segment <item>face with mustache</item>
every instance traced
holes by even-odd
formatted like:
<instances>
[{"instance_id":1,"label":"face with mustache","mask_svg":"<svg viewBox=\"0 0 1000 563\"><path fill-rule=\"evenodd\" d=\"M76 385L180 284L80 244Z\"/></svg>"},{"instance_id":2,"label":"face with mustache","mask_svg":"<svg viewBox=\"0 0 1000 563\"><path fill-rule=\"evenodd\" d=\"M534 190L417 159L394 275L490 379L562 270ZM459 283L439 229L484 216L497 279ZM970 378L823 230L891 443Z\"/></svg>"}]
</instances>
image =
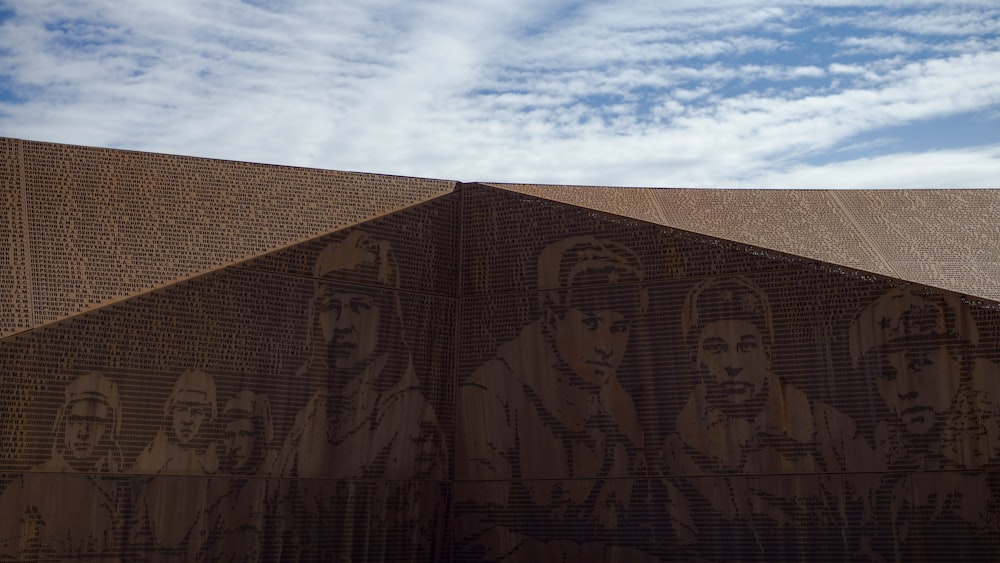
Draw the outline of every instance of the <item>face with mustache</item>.
<instances>
[{"instance_id":1,"label":"face with mustache","mask_svg":"<svg viewBox=\"0 0 1000 563\"><path fill-rule=\"evenodd\" d=\"M877 384L879 393L893 414L897 416L909 432L916 434L925 434L936 425L938 417L950 409L957 393L961 377L961 364L953 358L945 345L925 345L890 351L884 354Z\"/></svg>"}]
</instances>

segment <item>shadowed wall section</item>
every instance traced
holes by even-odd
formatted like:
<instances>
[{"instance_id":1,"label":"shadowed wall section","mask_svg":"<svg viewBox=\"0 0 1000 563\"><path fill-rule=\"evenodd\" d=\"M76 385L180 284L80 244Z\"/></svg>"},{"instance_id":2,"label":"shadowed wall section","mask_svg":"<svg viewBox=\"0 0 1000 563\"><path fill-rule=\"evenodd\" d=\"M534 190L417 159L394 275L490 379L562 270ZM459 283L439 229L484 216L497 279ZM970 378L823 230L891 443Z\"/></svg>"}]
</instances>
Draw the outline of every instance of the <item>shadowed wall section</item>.
<instances>
[{"instance_id":1,"label":"shadowed wall section","mask_svg":"<svg viewBox=\"0 0 1000 563\"><path fill-rule=\"evenodd\" d=\"M358 560L441 560L450 557L448 522L456 312L457 198L441 199L245 263L187 281L2 341L0 356L5 377L3 427L18 429L4 435L4 489L0 497L0 555L17 559L102 559L179 561Z\"/></svg>"},{"instance_id":2,"label":"shadowed wall section","mask_svg":"<svg viewBox=\"0 0 1000 563\"><path fill-rule=\"evenodd\" d=\"M690 561L904 561L993 558L998 546L1000 433L996 309L957 295L797 257L543 201L502 190L464 190L459 370L456 388L455 518L456 560Z\"/></svg>"}]
</instances>

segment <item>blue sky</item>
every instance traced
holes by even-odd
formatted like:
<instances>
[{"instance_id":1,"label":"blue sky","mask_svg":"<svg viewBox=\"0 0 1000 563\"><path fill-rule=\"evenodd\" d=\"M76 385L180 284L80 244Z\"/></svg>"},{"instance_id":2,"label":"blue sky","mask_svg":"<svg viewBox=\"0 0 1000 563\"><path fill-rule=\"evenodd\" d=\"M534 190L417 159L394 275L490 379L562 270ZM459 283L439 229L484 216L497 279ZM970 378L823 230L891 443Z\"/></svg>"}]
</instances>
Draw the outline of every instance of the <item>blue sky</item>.
<instances>
[{"instance_id":1,"label":"blue sky","mask_svg":"<svg viewBox=\"0 0 1000 563\"><path fill-rule=\"evenodd\" d=\"M415 0L409 2L301 0L174 0L170 2L91 0L0 0L0 136L228 159L461 180L630 186L750 188L897 188L1000 187L1000 1L895 1L651 1Z\"/></svg>"}]
</instances>

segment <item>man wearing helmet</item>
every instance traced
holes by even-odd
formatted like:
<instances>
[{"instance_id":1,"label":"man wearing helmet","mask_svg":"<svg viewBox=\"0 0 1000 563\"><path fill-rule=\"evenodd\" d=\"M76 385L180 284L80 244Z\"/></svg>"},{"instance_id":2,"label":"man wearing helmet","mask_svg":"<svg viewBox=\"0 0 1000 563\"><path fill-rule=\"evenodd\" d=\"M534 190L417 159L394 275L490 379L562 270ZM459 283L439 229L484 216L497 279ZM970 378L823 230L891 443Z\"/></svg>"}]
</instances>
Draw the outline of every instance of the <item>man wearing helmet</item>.
<instances>
[{"instance_id":1,"label":"man wearing helmet","mask_svg":"<svg viewBox=\"0 0 1000 563\"><path fill-rule=\"evenodd\" d=\"M117 442L123 425L117 386L100 372L92 372L76 379L65 387L65 400L56 417L53 445L49 459L9 484L0 497L0 557L24 560L56 560L76 558L113 559L118 558L116 499L115 487L99 475L121 471L121 453Z\"/></svg>"},{"instance_id":2,"label":"man wearing helmet","mask_svg":"<svg viewBox=\"0 0 1000 563\"><path fill-rule=\"evenodd\" d=\"M117 389L115 383L99 372L93 372L78 378L65 387L65 402L57 416L56 424L57 434L56 442L53 446L52 457L39 468L54 471L65 471L69 468L78 472L116 473L121 470L121 452L117 442L122 426L122 416ZM61 445L58 436L61 432L62 436Z\"/></svg>"},{"instance_id":3,"label":"man wearing helmet","mask_svg":"<svg viewBox=\"0 0 1000 563\"><path fill-rule=\"evenodd\" d=\"M618 378L635 323L646 311L647 297L639 257L620 243L591 236L576 236L554 242L543 249L538 260L539 318L521 329L516 338L500 347L495 358L478 368L457 390L456 481L470 481L459 497L457 532L466 557L493 560L526 560L556 559L592 561L613 557L615 535L624 526L631 497L631 481L614 479L632 476L643 439L633 402ZM515 511L528 511L535 516L518 518L524 525L515 525ZM559 530L591 530L583 538ZM633 552L626 557L643 557Z\"/></svg>"},{"instance_id":4,"label":"man wearing helmet","mask_svg":"<svg viewBox=\"0 0 1000 563\"><path fill-rule=\"evenodd\" d=\"M785 537L818 532L838 536L844 532L842 487L817 474L843 472L856 460L865 457L869 449L850 418L822 402L809 399L801 390L780 380L771 369L774 331L771 308L765 293L746 277L736 276L705 279L690 290L682 310L682 334L688 345L693 369L699 380L677 418L675 432L666 438L659 464L666 475L693 476L675 480L685 496L672 499L669 508L679 543L701 556L724 559L738 555L768 558L769 553L789 555L791 547L809 545L810 535ZM727 539L712 536L713 530L728 529ZM845 538L833 537L845 549L850 549ZM710 510L691 508L708 503ZM783 477L779 474L800 474L800 477ZM732 475L722 479L712 475Z\"/></svg>"},{"instance_id":5,"label":"man wearing helmet","mask_svg":"<svg viewBox=\"0 0 1000 563\"><path fill-rule=\"evenodd\" d=\"M957 295L909 287L891 289L855 317L850 332L852 360L874 382L890 416L880 422L876 430L876 441L886 469L906 469L979 468L996 458L1000 447L1000 420L994 415L998 402L996 372L991 364L975 357L979 331L968 309Z\"/></svg>"},{"instance_id":6,"label":"man wearing helmet","mask_svg":"<svg viewBox=\"0 0 1000 563\"><path fill-rule=\"evenodd\" d=\"M220 471L228 474L248 476L270 474L276 453L272 447L274 440L274 431L269 398L267 396L244 389L227 401L222 410L221 419L223 435L223 450Z\"/></svg>"},{"instance_id":7,"label":"man wearing helmet","mask_svg":"<svg viewBox=\"0 0 1000 563\"><path fill-rule=\"evenodd\" d=\"M218 457L207 428L215 419L217 414L215 382L212 376L200 370L190 369L183 372L175 382L172 392L163 407L164 422L151 443L142 451L132 469L132 473L143 474L167 473L174 474L214 474L218 467Z\"/></svg>"},{"instance_id":8,"label":"man wearing helmet","mask_svg":"<svg viewBox=\"0 0 1000 563\"><path fill-rule=\"evenodd\" d=\"M192 477L213 474L218 470L218 459L210 428L217 415L215 382L211 375L198 369L188 369L179 376L163 408L163 421L153 440L140 454L131 472L146 476L137 495L135 506L135 522L129 540L130 547L146 554L154 553L166 560L193 559L204 551L209 529L205 512L223 492L219 488L220 482Z\"/></svg>"},{"instance_id":9,"label":"man wearing helmet","mask_svg":"<svg viewBox=\"0 0 1000 563\"><path fill-rule=\"evenodd\" d=\"M314 266L315 288L311 333L312 357L298 374L321 385L298 415L277 459L275 474L298 478L282 496L293 497L302 509L301 518L290 526L306 556L322 558L350 557L358 560L377 556L373 550L386 548L386 542L407 544L406 549L422 550L438 531L441 505L438 498L417 501L419 484L407 484L408 480L434 481L444 478L448 467L446 446L434 409L423 393L404 334L401 309L398 297L399 276L389 241L377 239L363 230L351 230L342 241L329 244L320 253ZM352 532L357 517L367 519L368 534L363 537ZM397 484L352 481L349 486L334 479L398 481ZM392 497L409 498L409 506L393 506Z\"/></svg>"},{"instance_id":10,"label":"man wearing helmet","mask_svg":"<svg viewBox=\"0 0 1000 563\"><path fill-rule=\"evenodd\" d=\"M971 549L977 536L989 542L1000 532L1000 498L997 489L984 472L972 473L968 470L995 469L1000 461L1000 374L994 364L977 358L978 330L971 313L958 295L911 286L891 289L857 314L850 326L851 359L864 376L874 383L886 413L875 429L878 468L883 471L907 471L902 474L886 473L873 497L884 526L880 534L873 531L870 538L876 551L905 560L936 547L939 555L963 559L963 549ZM950 539L930 534L930 530L951 529Z\"/></svg>"}]
</instances>

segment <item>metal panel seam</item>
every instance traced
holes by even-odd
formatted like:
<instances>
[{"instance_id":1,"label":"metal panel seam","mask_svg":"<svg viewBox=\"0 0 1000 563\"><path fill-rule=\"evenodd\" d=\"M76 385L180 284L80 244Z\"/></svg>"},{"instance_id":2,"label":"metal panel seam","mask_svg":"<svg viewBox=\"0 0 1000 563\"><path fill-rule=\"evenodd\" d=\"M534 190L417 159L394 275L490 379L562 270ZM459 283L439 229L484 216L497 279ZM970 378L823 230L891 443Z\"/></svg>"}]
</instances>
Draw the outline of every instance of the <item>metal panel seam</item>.
<instances>
[{"instance_id":1,"label":"metal panel seam","mask_svg":"<svg viewBox=\"0 0 1000 563\"><path fill-rule=\"evenodd\" d=\"M892 266L892 264L873 239L872 240L861 226L857 218L850 208L843 202L835 191L829 190L827 192L831 197L835 204L844 212L859 238L865 242L870 250L883 261L882 264L885 268L887 272L891 272L892 276L904 280L906 279ZM909 282L914 280L905 280Z\"/></svg>"},{"instance_id":2,"label":"metal panel seam","mask_svg":"<svg viewBox=\"0 0 1000 563\"><path fill-rule=\"evenodd\" d=\"M659 223L664 226L673 228L668 224L666 215L662 206L653 195L653 188L642 188L643 192L645 193L647 198L651 203L651 207L659 218Z\"/></svg>"}]
</instances>

